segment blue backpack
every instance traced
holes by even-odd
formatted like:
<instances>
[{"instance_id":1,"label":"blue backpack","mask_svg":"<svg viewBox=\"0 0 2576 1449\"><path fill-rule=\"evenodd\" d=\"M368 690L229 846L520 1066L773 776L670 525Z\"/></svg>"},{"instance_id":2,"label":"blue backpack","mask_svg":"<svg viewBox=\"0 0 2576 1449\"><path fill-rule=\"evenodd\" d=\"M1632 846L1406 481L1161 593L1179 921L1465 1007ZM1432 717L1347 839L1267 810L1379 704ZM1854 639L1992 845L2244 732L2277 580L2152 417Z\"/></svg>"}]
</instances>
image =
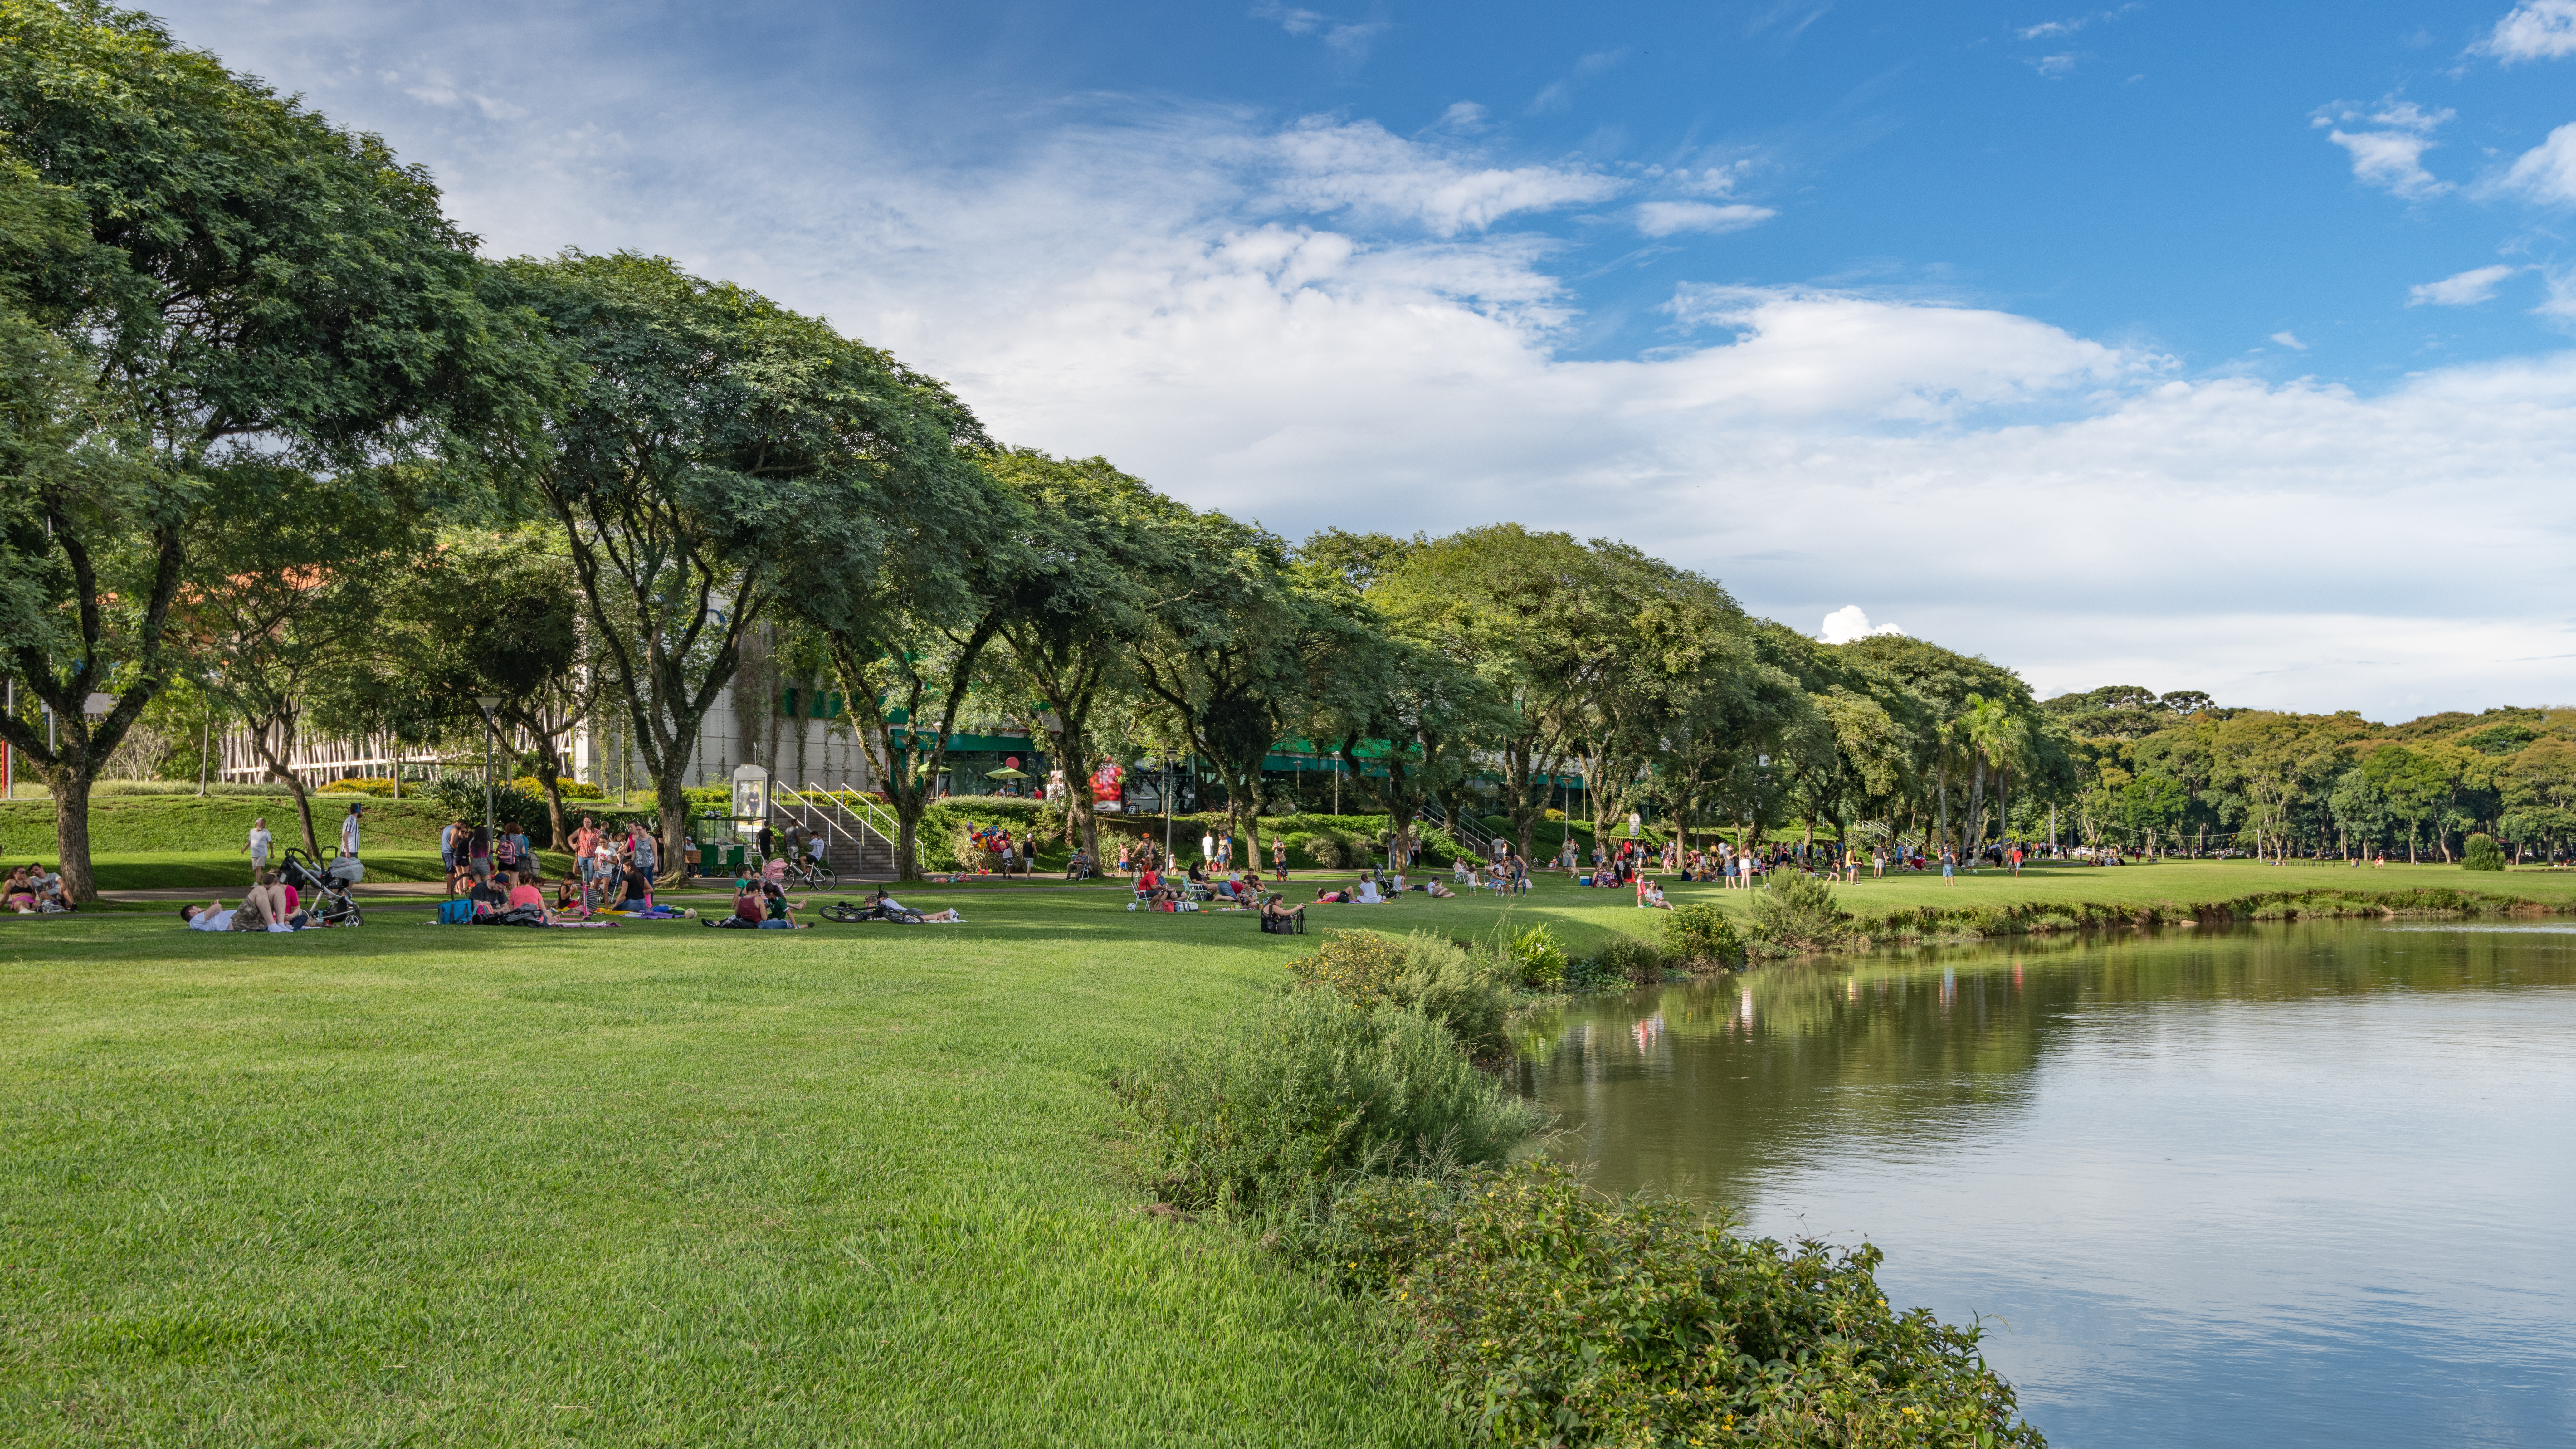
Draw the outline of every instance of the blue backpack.
<instances>
[{"instance_id":1,"label":"blue backpack","mask_svg":"<svg viewBox=\"0 0 2576 1449\"><path fill-rule=\"evenodd\" d=\"M460 899L441 903L438 907L435 919L437 924L471 924L476 918L476 903L468 899Z\"/></svg>"}]
</instances>

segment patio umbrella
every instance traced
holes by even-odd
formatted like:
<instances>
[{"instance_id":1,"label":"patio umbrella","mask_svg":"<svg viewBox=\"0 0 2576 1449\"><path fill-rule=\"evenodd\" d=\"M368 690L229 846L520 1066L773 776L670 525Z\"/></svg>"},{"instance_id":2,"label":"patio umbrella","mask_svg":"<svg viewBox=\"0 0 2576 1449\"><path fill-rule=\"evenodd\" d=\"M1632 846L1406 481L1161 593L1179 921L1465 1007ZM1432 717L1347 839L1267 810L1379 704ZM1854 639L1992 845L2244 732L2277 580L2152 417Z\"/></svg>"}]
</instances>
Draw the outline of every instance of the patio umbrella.
<instances>
[{"instance_id":1,"label":"patio umbrella","mask_svg":"<svg viewBox=\"0 0 2576 1449\"><path fill-rule=\"evenodd\" d=\"M987 772L987 778L999 778L1014 779L1027 778L1027 773L1016 768L1006 766L1002 768Z\"/></svg>"}]
</instances>

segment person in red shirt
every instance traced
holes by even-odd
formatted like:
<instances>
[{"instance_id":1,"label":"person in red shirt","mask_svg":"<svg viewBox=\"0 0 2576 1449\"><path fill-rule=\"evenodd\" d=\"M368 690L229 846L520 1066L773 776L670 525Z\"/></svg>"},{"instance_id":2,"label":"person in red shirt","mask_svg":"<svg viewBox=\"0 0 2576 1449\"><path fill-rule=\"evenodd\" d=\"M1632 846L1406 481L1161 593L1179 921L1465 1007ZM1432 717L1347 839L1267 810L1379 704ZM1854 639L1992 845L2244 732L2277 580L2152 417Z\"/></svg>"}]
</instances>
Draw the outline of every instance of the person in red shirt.
<instances>
[{"instance_id":1,"label":"person in red shirt","mask_svg":"<svg viewBox=\"0 0 2576 1449\"><path fill-rule=\"evenodd\" d=\"M585 816L570 838L576 858L577 872L582 886L584 906L591 903L590 890L596 866L595 858L604 835L596 826L593 818Z\"/></svg>"}]
</instances>

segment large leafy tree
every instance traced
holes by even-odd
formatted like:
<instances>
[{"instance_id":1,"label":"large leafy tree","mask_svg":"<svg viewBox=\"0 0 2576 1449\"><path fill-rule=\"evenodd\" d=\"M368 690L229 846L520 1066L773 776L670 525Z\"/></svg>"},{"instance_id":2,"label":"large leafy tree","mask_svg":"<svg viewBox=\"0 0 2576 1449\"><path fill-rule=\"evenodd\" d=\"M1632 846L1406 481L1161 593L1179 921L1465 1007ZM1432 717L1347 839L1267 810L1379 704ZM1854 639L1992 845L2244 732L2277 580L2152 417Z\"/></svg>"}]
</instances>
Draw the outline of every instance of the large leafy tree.
<instances>
[{"instance_id":1,"label":"large leafy tree","mask_svg":"<svg viewBox=\"0 0 2576 1449\"><path fill-rule=\"evenodd\" d=\"M321 683L377 650L378 617L387 580L399 577L426 547L429 533L408 490L392 485L349 486L349 479L323 480L294 469L245 463L214 473L212 509L201 528L176 613L204 655L208 692L239 724L270 778L290 788L307 853L321 856L305 780L291 768L312 699Z\"/></svg>"},{"instance_id":2,"label":"large leafy tree","mask_svg":"<svg viewBox=\"0 0 2576 1449\"><path fill-rule=\"evenodd\" d=\"M1949 806L1952 780L1963 772L1975 781L1981 763L1992 761L1972 743L1971 712L1987 704L1979 729L2027 738L2036 728L2039 710L2026 684L2013 672L1991 662L1906 636L1880 635L1838 646L1842 652L1910 691L1929 713L1929 726L1917 734L1923 752L1916 771L1933 783L1932 813L1940 840L1962 848L1971 842L1953 833Z\"/></svg>"},{"instance_id":3,"label":"large leafy tree","mask_svg":"<svg viewBox=\"0 0 2576 1449\"><path fill-rule=\"evenodd\" d=\"M737 286L695 278L660 257L567 255L508 264L492 289L496 299L538 314L575 380L548 398L546 419L489 461L536 496L563 527L575 578L639 758L654 780L666 872L681 869L689 764L705 717L737 672L748 633L771 617L788 589L855 640L902 590L886 581L908 575L950 579L991 494L962 448L987 445L971 415L943 389L877 351Z\"/></svg>"},{"instance_id":4,"label":"large leafy tree","mask_svg":"<svg viewBox=\"0 0 2576 1449\"><path fill-rule=\"evenodd\" d=\"M580 589L560 530L530 522L506 528L453 528L440 533L434 546L382 579L372 647L320 681L313 715L317 726L482 746L486 725L475 698L496 697L493 724L529 745L525 762L548 801L549 840L559 845L568 838L560 775L572 733L589 717L607 680L583 617Z\"/></svg>"},{"instance_id":5,"label":"large leafy tree","mask_svg":"<svg viewBox=\"0 0 2576 1449\"><path fill-rule=\"evenodd\" d=\"M1384 576L1371 587L1368 598L1393 628L1475 671L1500 702L1506 722L1491 746L1502 778L1504 811L1524 856L1530 851L1557 776L1576 755L1596 704L1625 679L1630 632L1595 552L1567 534L1531 532L1517 524L1498 524L1422 543L1386 559Z\"/></svg>"},{"instance_id":6,"label":"large leafy tree","mask_svg":"<svg viewBox=\"0 0 2576 1449\"><path fill-rule=\"evenodd\" d=\"M1325 749L1338 754L1350 787L1390 816L1389 860L1399 864L1410 857L1417 823L1427 808L1450 796L1474 769L1476 749L1501 733L1506 720L1494 691L1472 670L1420 640L1386 632L1365 594L1393 562L1419 545L1386 537L1327 530L1311 537L1300 549L1296 568L1317 597L1327 599L1366 630L1365 645L1336 661L1312 701L1307 728Z\"/></svg>"},{"instance_id":7,"label":"large leafy tree","mask_svg":"<svg viewBox=\"0 0 2576 1449\"><path fill-rule=\"evenodd\" d=\"M2257 853L2285 860L2292 846L2294 819L2304 806L2324 800L2350 757L2354 743L2372 731L2357 715L2310 716L2266 711L2247 711L2214 726L2212 744L2220 781L2240 791L2246 801Z\"/></svg>"},{"instance_id":8,"label":"large leafy tree","mask_svg":"<svg viewBox=\"0 0 2576 1449\"><path fill-rule=\"evenodd\" d=\"M1066 783L1069 828L1092 860L1100 859L1095 802L1089 780L1098 762L1099 711L1132 679L1135 650L1153 631L1158 613L1189 587L1171 552L1186 512L1101 458L1064 461L1030 449L1010 449L986 459L986 470L1028 511L1027 542L992 593L1000 611L996 625L1028 693L1045 706L1030 719Z\"/></svg>"},{"instance_id":9,"label":"large leafy tree","mask_svg":"<svg viewBox=\"0 0 2576 1449\"><path fill-rule=\"evenodd\" d=\"M1276 536L1216 512L1173 520L1170 579L1152 629L1132 652L1140 685L1164 709L1177 733L1225 789L1231 832L1245 839L1253 859L1260 858L1259 822L1266 797L1263 763L1273 746L1313 713L1319 694L1331 688L1338 665L1366 647L1367 625L1334 595L1319 590L1292 568L1286 547Z\"/></svg>"},{"instance_id":10,"label":"large leafy tree","mask_svg":"<svg viewBox=\"0 0 2576 1449\"><path fill-rule=\"evenodd\" d=\"M514 332L477 302L472 241L441 216L436 188L372 137L350 132L173 41L152 18L86 1L0 0L0 340L8 374L0 607L9 614L5 667L56 719L53 737L27 717L0 719L0 732L52 785L65 890L77 901L94 896L87 832L88 793L121 740L179 666L172 614L218 471L257 455L344 474L341 487L365 487L360 468L439 430L484 428L526 361Z\"/></svg>"},{"instance_id":11,"label":"large leafy tree","mask_svg":"<svg viewBox=\"0 0 2576 1449\"><path fill-rule=\"evenodd\" d=\"M1766 692L1762 669L1747 638L1750 626L1737 605L1716 582L1660 562L1627 545L1596 540L1589 548L1597 634L1581 645L1599 660L1580 695L1570 752L1589 788L1596 840L1605 838L1647 788L1651 773L1687 724L1701 741L1752 747L1777 733L1765 701L1795 699L1794 688Z\"/></svg>"}]
</instances>

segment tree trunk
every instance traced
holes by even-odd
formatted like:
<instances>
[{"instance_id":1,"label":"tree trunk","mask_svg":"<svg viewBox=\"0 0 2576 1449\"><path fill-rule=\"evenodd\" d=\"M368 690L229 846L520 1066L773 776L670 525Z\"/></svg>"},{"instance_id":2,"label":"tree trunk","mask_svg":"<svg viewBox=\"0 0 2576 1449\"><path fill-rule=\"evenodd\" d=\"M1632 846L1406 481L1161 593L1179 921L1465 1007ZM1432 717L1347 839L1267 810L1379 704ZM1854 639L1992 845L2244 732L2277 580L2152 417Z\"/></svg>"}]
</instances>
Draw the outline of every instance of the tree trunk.
<instances>
[{"instance_id":1,"label":"tree trunk","mask_svg":"<svg viewBox=\"0 0 2576 1449\"><path fill-rule=\"evenodd\" d=\"M1942 849L1947 850L1950 838L1949 819L1947 811L1947 763L1945 757L1939 764L1936 775L1936 786L1938 794L1938 828Z\"/></svg>"},{"instance_id":2,"label":"tree trunk","mask_svg":"<svg viewBox=\"0 0 2576 1449\"><path fill-rule=\"evenodd\" d=\"M548 848L561 850L567 845L566 815L560 784L560 766L558 758L550 748L540 752L536 766L536 773L547 802L550 836Z\"/></svg>"},{"instance_id":3,"label":"tree trunk","mask_svg":"<svg viewBox=\"0 0 2576 1449\"><path fill-rule=\"evenodd\" d=\"M300 776L290 769L281 772L296 804L301 830L308 856L317 861L326 859L318 847L318 839L313 822L309 794Z\"/></svg>"},{"instance_id":4,"label":"tree trunk","mask_svg":"<svg viewBox=\"0 0 2576 1449\"><path fill-rule=\"evenodd\" d=\"M899 792L890 791L889 796L898 824L896 847L896 877L899 882L917 882L923 878L919 862L919 824L926 811L927 791L925 787L918 786Z\"/></svg>"},{"instance_id":5,"label":"tree trunk","mask_svg":"<svg viewBox=\"0 0 2576 1449\"><path fill-rule=\"evenodd\" d=\"M281 717L273 715L266 721L254 721L245 716L246 731L270 778L287 786L296 804L303 841L307 855L318 862L325 858L320 851L311 813L309 796L300 776L289 767L296 731L291 714Z\"/></svg>"},{"instance_id":6,"label":"tree trunk","mask_svg":"<svg viewBox=\"0 0 2576 1449\"><path fill-rule=\"evenodd\" d=\"M76 905L97 900L89 837L88 807L91 782L86 773L58 767L46 772L55 807L58 854L57 872L62 876L62 894L67 903Z\"/></svg>"},{"instance_id":7,"label":"tree trunk","mask_svg":"<svg viewBox=\"0 0 2576 1449\"><path fill-rule=\"evenodd\" d=\"M667 886L677 885L685 879L688 805L679 770L655 770L653 777L662 853L656 884ZM559 835L556 848L563 849L567 841Z\"/></svg>"}]
</instances>

